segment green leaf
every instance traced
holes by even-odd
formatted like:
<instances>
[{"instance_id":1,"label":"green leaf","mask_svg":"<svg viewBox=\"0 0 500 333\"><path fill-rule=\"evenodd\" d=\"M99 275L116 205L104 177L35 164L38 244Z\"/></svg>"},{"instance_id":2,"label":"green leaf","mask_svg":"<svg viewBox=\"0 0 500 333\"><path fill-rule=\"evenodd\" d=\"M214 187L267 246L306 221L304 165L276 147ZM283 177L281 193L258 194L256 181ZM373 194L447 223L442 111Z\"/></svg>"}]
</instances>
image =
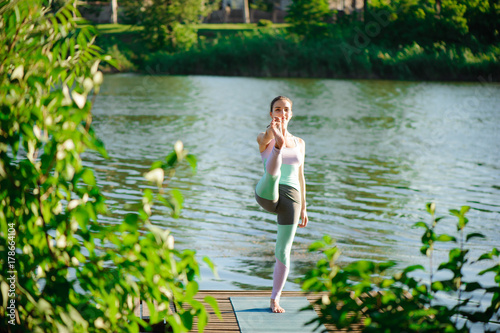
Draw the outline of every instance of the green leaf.
<instances>
[{"instance_id":1,"label":"green leaf","mask_svg":"<svg viewBox=\"0 0 500 333\"><path fill-rule=\"evenodd\" d=\"M483 234L479 233L469 233L471 234L467 234L466 238L466 242L468 242L470 239L475 238L484 238L482 239L486 238Z\"/></svg>"},{"instance_id":2,"label":"green leaf","mask_svg":"<svg viewBox=\"0 0 500 333\"><path fill-rule=\"evenodd\" d=\"M421 221L418 222L413 225L414 228L418 227L423 228L427 230L429 229L428 225L425 223Z\"/></svg>"},{"instance_id":3,"label":"green leaf","mask_svg":"<svg viewBox=\"0 0 500 333\"><path fill-rule=\"evenodd\" d=\"M440 234L436 239L436 241L443 242L447 242L451 241L456 242L456 238L452 236L445 234Z\"/></svg>"},{"instance_id":4,"label":"green leaf","mask_svg":"<svg viewBox=\"0 0 500 333\"><path fill-rule=\"evenodd\" d=\"M208 317L206 313L206 311L202 310L197 314L198 319L197 324L198 328L198 332L200 333L204 332L204 330L208 322Z\"/></svg>"},{"instance_id":5,"label":"green leaf","mask_svg":"<svg viewBox=\"0 0 500 333\"><path fill-rule=\"evenodd\" d=\"M442 282L440 281L436 281L432 283L432 290L440 291L444 290L444 286Z\"/></svg>"},{"instance_id":6,"label":"green leaf","mask_svg":"<svg viewBox=\"0 0 500 333\"><path fill-rule=\"evenodd\" d=\"M192 172L194 172L196 171L197 163L197 159L195 155L189 154L184 157L190 166L192 170Z\"/></svg>"},{"instance_id":7,"label":"green leaf","mask_svg":"<svg viewBox=\"0 0 500 333\"><path fill-rule=\"evenodd\" d=\"M219 278L218 275L215 264L207 257L205 255L202 260L204 262L207 264L217 279Z\"/></svg>"},{"instance_id":8,"label":"green leaf","mask_svg":"<svg viewBox=\"0 0 500 333\"><path fill-rule=\"evenodd\" d=\"M427 203L426 204L426 209L429 214L434 215L435 213L435 203L429 203L431 202Z\"/></svg>"},{"instance_id":9,"label":"green leaf","mask_svg":"<svg viewBox=\"0 0 500 333\"><path fill-rule=\"evenodd\" d=\"M491 260L492 258L491 254L489 253L485 253L481 255L477 260L477 261L486 260Z\"/></svg>"},{"instance_id":10,"label":"green leaf","mask_svg":"<svg viewBox=\"0 0 500 333\"><path fill-rule=\"evenodd\" d=\"M427 253L430 248L431 247L427 244L423 245L420 249L420 252L425 255L429 254Z\"/></svg>"},{"instance_id":11,"label":"green leaf","mask_svg":"<svg viewBox=\"0 0 500 333\"><path fill-rule=\"evenodd\" d=\"M468 222L468 219L462 216L460 216L459 219L457 226L457 229L458 231L463 230Z\"/></svg>"},{"instance_id":12,"label":"green leaf","mask_svg":"<svg viewBox=\"0 0 500 333\"><path fill-rule=\"evenodd\" d=\"M77 208L72 211L72 215L78 223L79 226L85 230L87 229L87 227L89 220L89 215L87 211L83 207L79 206Z\"/></svg>"},{"instance_id":13,"label":"green leaf","mask_svg":"<svg viewBox=\"0 0 500 333\"><path fill-rule=\"evenodd\" d=\"M500 272L500 266L498 265L494 265L496 266L493 266L481 271L477 274L482 275L483 275L489 272L493 272L498 274L496 275L499 276ZM500 282L500 281L496 281L497 283Z\"/></svg>"},{"instance_id":14,"label":"green leaf","mask_svg":"<svg viewBox=\"0 0 500 333\"><path fill-rule=\"evenodd\" d=\"M393 286L396 281L397 280L391 279L384 279L381 284L381 287L384 288L388 288L392 286Z\"/></svg>"},{"instance_id":15,"label":"green leaf","mask_svg":"<svg viewBox=\"0 0 500 333\"><path fill-rule=\"evenodd\" d=\"M396 264L396 262L392 261L385 261L387 262L382 262L378 263L378 269L382 272L386 270L395 266Z\"/></svg>"},{"instance_id":16,"label":"green leaf","mask_svg":"<svg viewBox=\"0 0 500 333\"><path fill-rule=\"evenodd\" d=\"M441 216L436 218L435 219L436 224L438 222L442 219L444 218L444 216Z\"/></svg>"},{"instance_id":17,"label":"green leaf","mask_svg":"<svg viewBox=\"0 0 500 333\"><path fill-rule=\"evenodd\" d=\"M183 203L183 196L181 192L177 189L174 189L170 191L170 198L171 198L170 202L171 202L174 209L173 210L173 216L177 218L180 214L180 211L182 207Z\"/></svg>"},{"instance_id":18,"label":"green leaf","mask_svg":"<svg viewBox=\"0 0 500 333\"><path fill-rule=\"evenodd\" d=\"M174 167L177 162L177 155L175 151L172 151L165 159L168 167Z\"/></svg>"},{"instance_id":19,"label":"green leaf","mask_svg":"<svg viewBox=\"0 0 500 333\"><path fill-rule=\"evenodd\" d=\"M187 284L186 289L185 296L187 299L191 299L192 298L197 294L198 290L198 283L194 281L192 281Z\"/></svg>"},{"instance_id":20,"label":"green leaf","mask_svg":"<svg viewBox=\"0 0 500 333\"><path fill-rule=\"evenodd\" d=\"M146 202L152 202L153 200L153 191L151 189L147 188L148 189L145 189L143 193L143 197L148 201Z\"/></svg>"},{"instance_id":21,"label":"green leaf","mask_svg":"<svg viewBox=\"0 0 500 333\"><path fill-rule=\"evenodd\" d=\"M124 221L127 225L133 226L137 226L137 225L139 221L140 220L138 215L134 213L130 213L125 216Z\"/></svg>"},{"instance_id":22,"label":"green leaf","mask_svg":"<svg viewBox=\"0 0 500 333\"><path fill-rule=\"evenodd\" d=\"M155 162L151 165L150 170L153 170L159 168L163 168L163 162L161 161L157 161Z\"/></svg>"},{"instance_id":23,"label":"green leaf","mask_svg":"<svg viewBox=\"0 0 500 333\"><path fill-rule=\"evenodd\" d=\"M462 206L460 212L460 213L462 216L466 214L470 209L470 206Z\"/></svg>"},{"instance_id":24,"label":"green leaf","mask_svg":"<svg viewBox=\"0 0 500 333\"><path fill-rule=\"evenodd\" d=\"M308 251L311 252L315 252L320 250L324 248L325 247L325 243L321 241L315 241L317 242L313 242L309 247Z\"/></svg>"},{"instance_id":25,"label":"green leaf","mask_svg":"<svg viewBox=\"0 0 500 333\"><path fill-rule=\"evenodd\" d=\"M54 30L55 33L58 33L59 31L59 25L55 17L51 17L49 18L52 24L52 26ZM57 55L60 53L58 52L55 54Z\"/></svg>"},{"instance_id":26,"label":"green leaf","mask_svg":"<svg viewBox=\"0 0 500 333\"><path fill-rule=\"evenodd\" d=\"M96 139L92 141L92 143L89 148L93 149L100 153L104 158L109 158L109 157L102 141L102 140L96 138Z\"/></svg>"},{"instance_id":27,"label":"green leaf","mask_svg":"<svg viewBox=\"0 0 500 333\"><path fill-rule=\"evenodd\" d=\"M465 283L465 290L466 292L470 292L478 290L480 290L484 289L480 283L476 282L469 282Z\"/></svg>"},{"instance_id":28,"label":"green leaf","mask_svg":"<svg viewBox=\"0 0 500 333\"><path fill-rule=\"evenodd\" d=\"M92 170L88 168L85 168L82 174L82 179L85 183L89 185L94 186L96 185L96 182L94 174Z\"/></svg>"},{"instance_id":29,"label":"green leaf","mask_svg":"<svg viewBox=\"0 0 500 333\"><path fill-rule=\"evenodd\" d=\"M425 270L425 268L421 265L410 265L412 266L408 266L404 269L404 273L409 273L416 270Z\"/></svg>"},{"instance_id":30,"label":"green leaf","mask_svg":"<svg viewBox=\"0 0 500 333\"><path fill-rule=\"evenodd\" d=\"M193 325L193 315L189 312L186 311L180 315L184 327L186 327L189 332L192 329Z\"/></svg>"},{"instance_id":31,"label":"green leaf","mask_svg":"<svg viewBox=\"0 0 500 333\"><path fill-rule=\"evenodd\" d=\"M214 297L210 296L206 296L204 299L205 302L210 305L219 319L222 319L222 317L217 301Z\"/></svg>"},{"instance_id":32,"label":"green leaf","mask_svg":"<svg viewBox=\"0 0 500 333\"><path fill-rule=\"evenodd\" d=\"M182 321L180 315L176 313L171 316L167 317L167 321L170 325L174 333L180 332L185 330L182 325Z\"/></svg>"}]
</instances>

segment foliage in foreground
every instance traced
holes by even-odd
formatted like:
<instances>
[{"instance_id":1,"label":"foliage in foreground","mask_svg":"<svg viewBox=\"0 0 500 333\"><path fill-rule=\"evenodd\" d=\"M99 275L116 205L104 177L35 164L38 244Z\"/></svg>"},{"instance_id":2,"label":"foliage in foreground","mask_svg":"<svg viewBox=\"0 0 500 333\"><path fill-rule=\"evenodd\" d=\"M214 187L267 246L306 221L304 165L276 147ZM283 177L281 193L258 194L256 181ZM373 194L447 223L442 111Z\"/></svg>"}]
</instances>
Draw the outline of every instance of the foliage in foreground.
<instances>
[{"instance_id":1,"label":"foliage in foreground","mask_svg":"<svg viewBox=\"0 0 500 333\"><path fill-rule=\"evenodd\" d=\"M421 252L430 259L429 281L425 283L412 277L412 272L425 269L420 265L410 266L391 276L383 276L385 271L394 266L394 262L377 262L362 260L353 262L342 268L335 263L340 254L339 249L333 245L333 240L328 236L310 246L310 251L322 251L326 258L320 260L315 268L307 273L301 281L303 290L310 292L328 292L315 303L320 309L321 315L307 324L317 324L316 329L325 323L334 325L338 328L352 329L361 324L364 332L468 332L467 323L482 323L484 331L488 331L488 321L497 319L500 306L500 251L495 248L473 260L469 257L466 245L472 239L485 237L479 233L464 234L468 220L465 216L470 207L464 206L459 210L450 210L451 214L458 218L457 226L458 238L445 234L436 235L435 228L442 217L435 217L435 204L427 204L427 210L432 216L431 224L419 222L414 225L425 229L422 239ZM492 266L481 271L478 275L493 274L496 286L485 286L476 281L464 281L463 276L465 266L484 260L497 260ZM435 280L432 261L435 245L440 242L452 242L458 246L449 250L449 260L438 265L437 271L448 271L449 279ZM471 305L471 292L479 293L491 298L491 304L485 309L480 309L478 305ZM443 295L456 300L455 306L449 307L438 304L435 298ZM458 323L458 318L465 320L465 324Z\"/></svg>"},{"instance_id":2,"label":"foliage in foreground","mask_svg":"<svg viewBox=\"0 0 500 333\"><path fill-rule=\"evenodd\" d=\"M188 331L197 317L200 331L207 322L206 308L193 298L199 288L195 278L200 273L194 251L175 249L173 235L149 222L153 203L161 202L178 214L182 201L179 191L164 189L165 169L171 178L179 161L186 160L195 168L195 159L178 144L165 160L155 163L145 177L156 183L158 190L154 192L154 186L145 190L141 207L136 214L128 214L120 225L99 224L99 216L107 213L104 197L98 188L93 170L82 165L81 154L89 148L106 157L106 151L91 126L91 97L97 94L104 77L98 68L100 62L107 59L94 44L93 31L75 28L79 13L68 3L52 14L48 0L3 1L0 10L0 159L0 289L0 330L12 332L138 332L140 326L150 326L133 313L140 298L151 312L150 324L166 320L174 332ZM209 297L204 300L218 311L215 299ZM174 314L169 308L170 302L177 308Z\"/></svg>"}]
</instances>

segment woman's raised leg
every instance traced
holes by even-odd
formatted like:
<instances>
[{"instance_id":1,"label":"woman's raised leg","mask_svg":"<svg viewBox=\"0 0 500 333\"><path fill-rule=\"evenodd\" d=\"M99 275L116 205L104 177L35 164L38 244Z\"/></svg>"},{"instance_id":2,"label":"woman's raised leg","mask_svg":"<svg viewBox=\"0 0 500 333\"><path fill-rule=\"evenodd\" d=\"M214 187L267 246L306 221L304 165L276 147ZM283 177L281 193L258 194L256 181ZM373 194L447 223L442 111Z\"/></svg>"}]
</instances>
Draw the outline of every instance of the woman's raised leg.
<instances>
[{"instance_id":1,"label":"woman's raised leg","mask_svg":"<svg viewBox=\"0 0 500 333\"><path fill-rule=\"evenodd\" d=\"M256 195L261 198L271 201L273 204L277 204L279 197L279 181L281 173L280 169L282 162L282 153L281 149L278 149L274 146L271 153L266 162L266 170L263 176L258 183L256 187ZM269 211L268 207L269 203L265 203L266 207L263 206L263 208ZM257 200L261 205L262 207L262 203ZM274 212L275 208L271 210Z\"/></svg>"},{"instance_id":2,"label":"woman's raised leg","mask_svg":"<svg viewBox=\"0 0 500 333\"><path fill-rule=\"evenodd\" d=\"M275 145L266 161L265 169L265 173L256 186L256 198L258 203L265 209L274 213L279 197L279 181L281 173L282 157L282 149L284 145L284 137L281 128L281 122L278 117L271 122L271 126L275 140Z\"/></svg>"}]
</instances>

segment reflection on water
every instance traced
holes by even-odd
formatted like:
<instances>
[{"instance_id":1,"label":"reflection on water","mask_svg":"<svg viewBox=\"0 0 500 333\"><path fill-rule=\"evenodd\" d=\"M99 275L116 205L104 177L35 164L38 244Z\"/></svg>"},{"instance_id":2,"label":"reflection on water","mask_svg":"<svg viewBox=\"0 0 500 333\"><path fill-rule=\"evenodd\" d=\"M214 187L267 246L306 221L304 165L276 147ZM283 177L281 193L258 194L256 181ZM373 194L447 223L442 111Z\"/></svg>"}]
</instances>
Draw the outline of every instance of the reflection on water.
<instances>
[{"instance_id":1,"label":"reflection on water","mask_svg":"<svg viewBox=\"0 0 500 333\"><path fill-rule=\"evenodd\" d=\"M366 81L205 77L114 75L107 77L94 107L94 125L112 158L105 160L89 152L84 157L87 165L92 165L98 171L98 180L115 215L102 218L103 223L119 223L121 215L137 208L141 199L141 190L150 186L142 175L154 161L161 159L170 151L174 142L179 139L198 157L198 171L194 176L187 167L181 169L172 185L181 189L185 196L185 208L180 219L172 219L165 208L155 207L153 222L172 231L179 246L196 249L199 254L211 257L217 265L220 279L215 281L206 271L200 286L206 289L269 289L271 285L275 236L275 217L259 208L254 199L253 189L263 171L255 138L269 122L269 101L277 95L287 95L293 99L294 116L289 131L305 140L307 145L306 164L307 196L310 225L298 231L294 245L290 281L300 276L314 265L319 255L307 253L307 246L325 234L333 235L341 249L343 262L364 258L379 260L396 260L402 264L428 263L419 253L421 231L411 227L415 222L427 218L425 202L436 201L439 215L446 215L449 209L470 204L470 230L487 234L486 240L475 239L472 245L472 256L500 245L500 109L499 85ZM455 221L451 217L443 220L439 232L455 232ZM469 269L468 274L476 274L481 267ZM292 281L286 289L298 289ZM443 259L444 251L438 249L437 256Z\"/></svg>"}]
</instances>

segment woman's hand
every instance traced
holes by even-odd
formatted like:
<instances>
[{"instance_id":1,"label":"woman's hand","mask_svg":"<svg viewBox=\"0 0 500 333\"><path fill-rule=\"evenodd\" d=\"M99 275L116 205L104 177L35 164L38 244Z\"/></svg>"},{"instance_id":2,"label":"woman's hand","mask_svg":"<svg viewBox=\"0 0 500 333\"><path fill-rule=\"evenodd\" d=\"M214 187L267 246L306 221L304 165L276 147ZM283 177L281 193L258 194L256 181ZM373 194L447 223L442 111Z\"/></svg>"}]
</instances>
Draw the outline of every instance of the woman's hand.
<instances>
[{"instance_id":1,"label":"woman's hand","mask_svg":"<svg viewBox=\"0 0 500 333\"><path fill-rule=\"evenodd\" d=\"M282 129L283 123L283 119L275 116L271 122L270 127L272 133L275 140L275 147L279 149L283 148L285 144L285 138L283 135Z\"/></svg>"},{"instance_id":2,"label":"woman's hand","mask_svg":"<svg viewBox=\"0 0 500 333\"><path fill-rule=\"evenodd\" d=\"M307 227L308 221L307 211L305 207L301 209L301 221L298 226L301 228Z\"/></svg>"},{"instance_id":3,"label":"woman's hand","mask_svg":"<svg viewBox=\"0 0 500 333\"><path fill-rule=\"evenodd\" d=\"M271 123L270 124L265 131L259 134L257 138L257 141L259 145L260 150L261 154L267 147L271 140L275 138L275 136L274 132L278 129L279 132L281 129L281 125L282 121L281 118L275 117L271 119Z\"/></svg>"}]
</instances>

